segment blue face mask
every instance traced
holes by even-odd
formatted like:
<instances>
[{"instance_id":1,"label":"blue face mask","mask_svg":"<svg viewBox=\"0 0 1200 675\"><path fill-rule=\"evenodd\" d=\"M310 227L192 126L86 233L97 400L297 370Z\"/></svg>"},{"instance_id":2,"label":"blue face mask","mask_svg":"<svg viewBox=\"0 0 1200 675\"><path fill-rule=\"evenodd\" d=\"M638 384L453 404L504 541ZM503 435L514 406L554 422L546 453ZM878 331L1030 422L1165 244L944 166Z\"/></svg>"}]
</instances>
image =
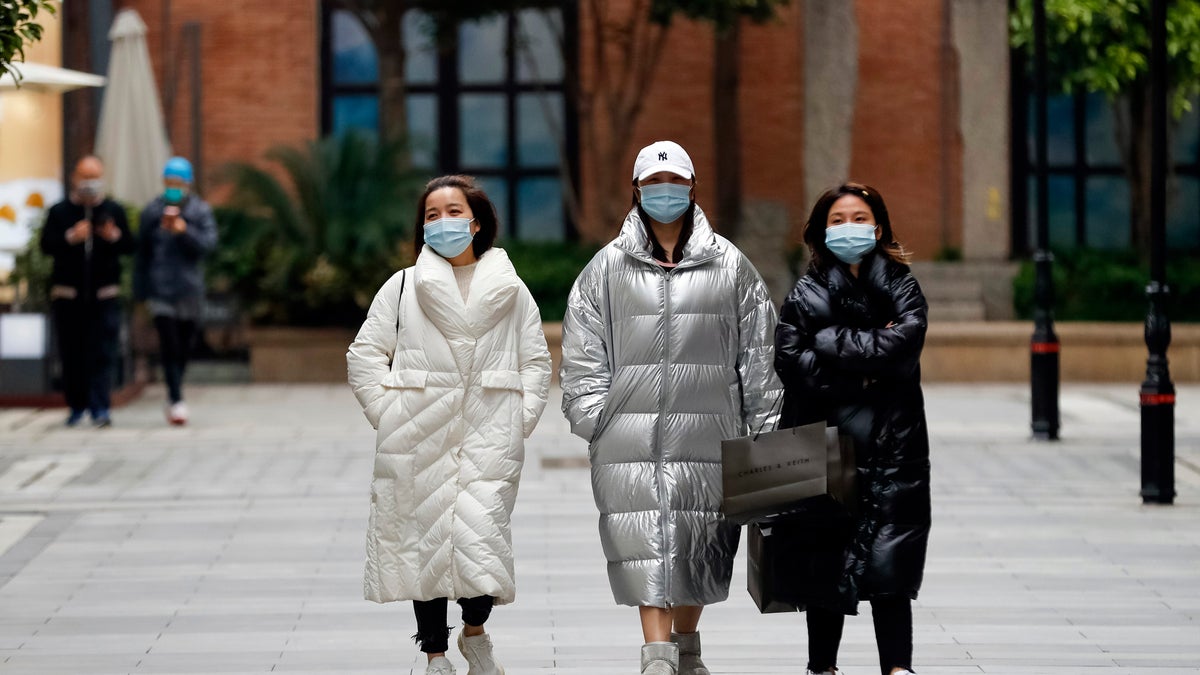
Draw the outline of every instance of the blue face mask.
<instances>
[{"instance_id":1,"label":"blue face mask","mask_svg":"<svg viewBox=\"0 0 1200 675\"><path fill-rule=\"evenodd\" d=\"M464 252L471 243L473 238L470 223L475 219L459 218L442 218L424 224L424 241L438 254L447 259L456 257Z\"/></svg>"},{"instance_id":2,"label":"blue face mask","mask_svg":"<svg viewBox=\"0 0 1200 675\"><path fill-rule=\"evenodd\" d=\"M642 207L651 218L660 223L671 223L680 217L687 209L691 202L690 198L691 186L671 183L660 183L647 185L640 187L640 202Z\"/></svg>"},{"instance_id":3,"label":"blue face mask","mask_svg":"<svg viewBox=\"0 0 1200 675\"><path fill-rule=\"evenodd\" d=\"M847 264L858 264L868 252L875 248L876 244L875 231L877 225L866 223L848 223L826 227L826 246L838 259Z\"/></svg>"},{"instance_id":4,"label":"blue face mask","mask_svg":"<svg viewBox=\"0 0 1200 675\"><path fill-rule=\"evenodd\" d=\"M168 187L164 189L164 199L167 203L176 204L182 202L187 193L183 188L175 187Z\"/></svg>"}]
</instances>

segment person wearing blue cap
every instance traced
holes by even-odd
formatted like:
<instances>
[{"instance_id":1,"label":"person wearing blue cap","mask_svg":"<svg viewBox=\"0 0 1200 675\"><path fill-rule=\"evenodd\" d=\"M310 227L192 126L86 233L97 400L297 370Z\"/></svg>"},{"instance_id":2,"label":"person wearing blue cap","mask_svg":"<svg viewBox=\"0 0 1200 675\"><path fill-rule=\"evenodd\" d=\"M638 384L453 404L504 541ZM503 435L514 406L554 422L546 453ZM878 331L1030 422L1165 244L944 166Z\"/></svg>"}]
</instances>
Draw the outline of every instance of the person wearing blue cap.
<instances>
[{"instance_id":1,"label":"person wearing blue cap","mask_svg":"<svg viewBox=\"0 0 1200 675\"><path fill-rule=\"evenodd\" d=\"M182 393L182 381L194 339L202 317L205 290L203 260L217 245L217 226L211 207L192 191L193 171L191 163L183 157L173 157L164 165L164 192L146 205L140 216L139 250L134 269L134 298L147 304L159 337L160 358L169 398L166 413L168 422L174 425L185 425L189 417Z\"/></svg>"}]
</instances>

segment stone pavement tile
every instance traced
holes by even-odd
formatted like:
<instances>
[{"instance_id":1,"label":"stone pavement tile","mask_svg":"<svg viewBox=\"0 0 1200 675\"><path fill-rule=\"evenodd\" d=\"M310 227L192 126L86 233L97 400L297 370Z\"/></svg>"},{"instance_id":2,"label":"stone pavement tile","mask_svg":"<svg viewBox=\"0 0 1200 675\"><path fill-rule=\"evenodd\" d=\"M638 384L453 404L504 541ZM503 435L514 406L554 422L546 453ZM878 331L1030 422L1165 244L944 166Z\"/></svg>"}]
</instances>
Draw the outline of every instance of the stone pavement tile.
<instances>
[{"instance_id":1,"label":"stone pavement tile","mask_svg":"<svg viewBox=\"0 0 1200 675\"><path fill-rule=\"evenodd\" d=\"M23 651L16 652L5 650L0 652L0 673L9 673L16 675L125 675L133 671L141 657L141 654L65 654Z\"/></svg>"},{"instance_id":2,"label":"stone pavement tile","mask_svg":"<svg viewBox=\"0 0 1200 675\"><path fill-rule=\"evenodd\" d=\"M236 653L257 651L281 653L291 635L291 631L281 631L245 630L238 632L177 633L169 631L162 633L154 642L147 653L154 654L174 654L198 652L209 653Z\"/></svg>"},{"instance_id":3,"label":"stone pavement tile","mask_svg":"<svg viewBox=\"0 0 1200 675\"><path fill-rule=\"evenodd\" d=\"M80 633L38 634L27 639L21 646L21 652L41 652L64 655L117 655L145 653L155 642L159 635L157 631L147 632L114 634Z\"/></svg>"},{"instance_id":4,"label":"stone pavement tile","mask_svg":"<svg viewBox=\"0 0 1200 675\"><path fill-rule=\"evenodd\" d=\"M169 653L160 653L152 652L141 656L133 673L181 674L186 673L253 673L270 672L278 660L279 651L211 651L198 647L196 651L185 651Z\"/></svg>"},{"instance_id":5,"label":"stone pavement tile","mask_svg":"<svg viewBox=\"0 0 1200 675\"><path fill-rule=\"evenodd\" d=\"M37 628L38 637L88 635L118 635L157 634L166 628L171 621L171 616L138 616L93 618L89 617L53 616Z\"/></svg>"},{"instance_id":6,"label":"stone pavement tile","mask_svg":"<svg viewBox=\"0 0 1200 675\"><path fill-rule=\"evenodd\" d=\"M285 652L277 659L273 668L273 672L287 672L372 673L407 673L412 666L425 658L411 654L408 649L400 648L360 648L352 650L342 649L294 651ZM505 663L509 672L515 675L525 671L518 670ZM465 675L466 668L459 671ZM417 673L424 673L423 667Z\"/></svg>"},{"instance_id":7,"label":"stone pavement tile","mask_svg":"<svg viewBox=\"0 0 1200 675\"><path fill-rule=\"evenodd\" d=\"M165 626L162 632L176 635L192 633L236 632L261 631L284 633L289 632L296 628L300 617L299 613L257 613L235 614L187 614L181 613L170 618L169 625Z\"/></svg>"},{"instance_id":8,"label":"stone pavement tile","mask_svg":"<svg viewBox=\"0 0 1200 675\"><path fill-rule=\"evenodd\" d=\"M1132 669L1121 667L1115 664L1111 667L1087 667L1083 668L1058 665L1054 666L1038 665L1034 666L1006 663L998 665L987 664L980 666L983 673L1003 675L1094 675L1098 672L1102 675L1145 675L1150 672L1154 675L1196 675L1197 668L1177 668L1171 667L1147 669L1146 668Z\"/></svg>"}]
</instances>

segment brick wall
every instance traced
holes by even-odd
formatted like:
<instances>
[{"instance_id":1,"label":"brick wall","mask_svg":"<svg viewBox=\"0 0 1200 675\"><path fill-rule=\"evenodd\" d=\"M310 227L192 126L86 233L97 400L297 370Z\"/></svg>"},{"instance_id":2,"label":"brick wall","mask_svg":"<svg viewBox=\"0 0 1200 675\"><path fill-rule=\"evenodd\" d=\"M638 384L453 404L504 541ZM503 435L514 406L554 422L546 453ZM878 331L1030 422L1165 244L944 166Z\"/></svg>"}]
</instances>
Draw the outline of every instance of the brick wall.
<instances>
[{"instance_id":1,"label":"brick wall","mask_svg":"<svg viewBox=\"0 0 1200 675\"><path fill-rule=\"evenodd\" d=\"M961 147L957 127L957 110L952 104L948 111L942 107L944 95L953 104L953 92L944 90L942 72L943 67L942 2L859 0L856 6L859 31L859 83L854 125L851 176L874 186L884 195L898 238L920 259L929 259L941 248L943 222L948 229L950 246L961 243ZM947 159L942 156L944 136L949 142ZM943 127L943 117L950 119L948 127Z\"/></svg>"},{"instance_id":2,"label":"brick wall","mask_svg":"<svg viewBox=\"0 0 1200 675\"><path fill-rule=\"evenodd\" d=\"M163 0L125 0L124 5L137 10L148 25L147 39L161 95L171 73L178 73L176 99L168 122L174 152L195 157L192 135L192 90L190 78L192 64L184 50L183 27L186 22L199 22L202 27L201 47L203 131L202 147L206 181L203 190L212 193L214 171L229 160L259 160L267 149L278 144L293 144L316 137L319 132L319 13L315 2L264 2L247 0L170 0L170 33L164 37Z\"/></svg>"},{"instance_id":3,"label":"brick wall","mask_svg":"<svg viewBox=\"0 0 1200 675\"><path fill-rule=\"evenodd\" d=\"M627 142L618 149L619 161L609 162L600 156L614 141L601 110L595 110L600 119L590 120L585 112L580 125L597 124L599 144L589 148L586 131L581 131L581 163L587 219L580 226L583 237L602 240L612 236L620 222L604 222L598 202L607 200L620 205L622 213L630 201L629 178L638 149L655 140L669 139L679 142L691 154L698 177L697 200L711 216L716 211L713 99L714 30L709 24L676 19L669 30L666 45L642 95L644 107ZM772 200L786 205L791 218L803 220L802 146L803 92L799 10L788 6L778 21L763 27L746 25L742 32L743 55L740 70L740 124L743 152L742 180L745 200ZM598 70L592 55L594 36L585 6L580 29L581 76L584 88L597 87ZM620 50L609 50L605 67L610 78L619 73L629 54ZM608 18L623 18L633 3L626 0L604 3Z\"/></svg>"}]
</instances>

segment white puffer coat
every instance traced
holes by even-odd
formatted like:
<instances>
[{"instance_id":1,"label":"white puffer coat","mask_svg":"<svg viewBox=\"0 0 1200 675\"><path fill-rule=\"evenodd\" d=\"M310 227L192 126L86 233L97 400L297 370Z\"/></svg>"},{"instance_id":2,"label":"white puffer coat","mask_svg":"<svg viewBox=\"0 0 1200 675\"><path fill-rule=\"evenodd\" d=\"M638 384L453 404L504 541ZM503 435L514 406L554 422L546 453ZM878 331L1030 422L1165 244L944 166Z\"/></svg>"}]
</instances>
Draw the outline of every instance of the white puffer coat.
<instances>
[{"instance_id":1,"label":"white puffer coat","mask_svg":"<svg viewBox=\"0 0 1200 675\"><path fill-rule=\"evenodd\" d=\"M464 303L449 262L425 246L414 267L393 276L378 293L347 356L349 381L370 423L378 430L364 584L365 598L378 602L493 596L500 605L516 597L510 523L524 457L523 439L532 432L546 404L551 364L536 304L503 250L493 248L481 256Z\"/></svg>"}]
</instances>

